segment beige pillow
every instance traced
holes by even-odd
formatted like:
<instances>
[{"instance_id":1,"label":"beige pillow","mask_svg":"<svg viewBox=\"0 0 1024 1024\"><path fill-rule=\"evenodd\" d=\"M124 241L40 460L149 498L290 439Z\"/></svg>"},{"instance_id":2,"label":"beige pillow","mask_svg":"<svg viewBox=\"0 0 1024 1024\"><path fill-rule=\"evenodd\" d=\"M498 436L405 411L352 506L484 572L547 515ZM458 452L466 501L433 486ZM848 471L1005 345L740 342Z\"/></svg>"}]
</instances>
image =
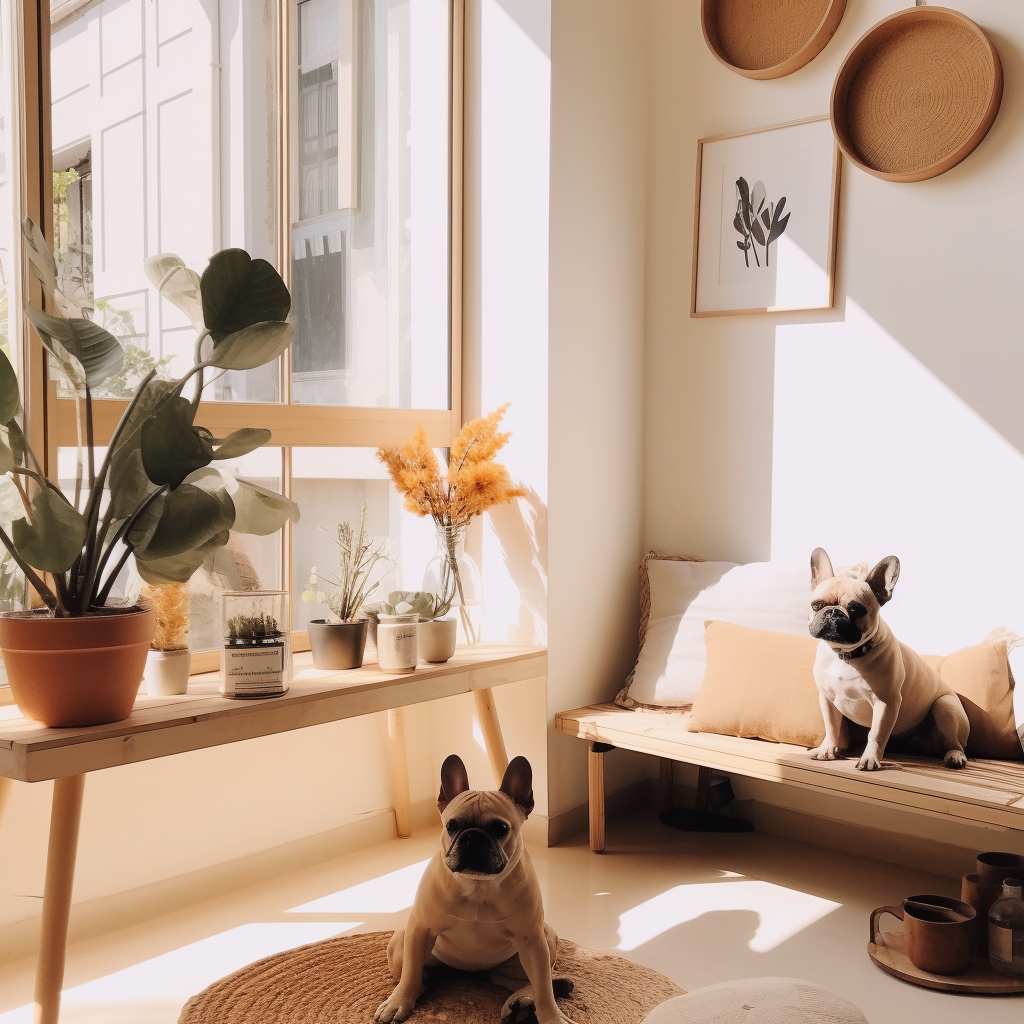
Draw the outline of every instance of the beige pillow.
<instances>
[{"instance_id":1,"label":"beige pillow","mask_svg":"<svg viewBox=\"0 0 1024 1024\"><path fill-rule=\"evenodd\" d=\"M688 726L689 731L723 734L815 747L825 738L813 670L818 640L712 621L706 624L707 669ZM1017 734L1013 708L1013 685L1008 666L1005 642L997 640L962 649L944 657L927 655L923 657L960 696L972 727L967 749L968 757L1024 760L1024 752Z\"/></svg>"},{"instance_id":2,"label":"beige pillow","mask_svg":"<svg viewBox=\"0 0 1024 1024\"><path fill-rule=\"evenodd\" d=\"M719 621L708 621L705 627L707 661L703 682L694 702L688 729L694 732L707 732L814 747L824 740L824 729L813 672L818 641L810 637L756 629Z\"/></svg>"},{"instance_id":3,"label":"beige pillow","mask_svg":"<svg viewBox=\"0 0 1024 1024\"><path fill-rule=\"evenodd\" d=\"M1024 760L1024 751L1017 733L1013 702L1013 684L1008 667L1006 641L986 642L959 650L945 657L925 656L926 660L959 695L970 722L970 733L966 753L972 757Z\"/></svg>"}]
</instances>

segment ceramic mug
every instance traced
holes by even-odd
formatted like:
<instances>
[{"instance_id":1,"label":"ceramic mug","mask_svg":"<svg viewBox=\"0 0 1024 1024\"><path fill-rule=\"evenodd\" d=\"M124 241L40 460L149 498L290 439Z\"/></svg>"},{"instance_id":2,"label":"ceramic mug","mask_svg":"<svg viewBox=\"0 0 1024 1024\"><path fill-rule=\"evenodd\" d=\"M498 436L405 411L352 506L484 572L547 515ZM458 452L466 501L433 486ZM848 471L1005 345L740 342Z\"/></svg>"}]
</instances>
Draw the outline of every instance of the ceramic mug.
<instances>
[{"instance_id":1,"label":"ceramic mug","mask_svg":"<svg viewBox=\"0 0 1024 1024\"><path fill-rule=\"evenodd\" d=\"M975 956L988 957L988 914L992 906L1002 895L1002 884L986 885L981 880L981 875L975 872L966 874L962 877L961 900L974 908L976 913L972 935L972 946Z\"/></svg>"},{"instance_id":2,"label":"ceramic mug","mask_svg":"<svg viewBox=\"0 0 1024 1024\"><path fill-rule=\"evenodd\" d=\"M962 972L970 966L972 954L971 941L976 913L974 908L964 901L936 895L920 895L906 898L900 906L887 906L873 910L870 921L871 942L877 943L876 932L878 918L887 912L903 921L903 933L906 950L911 961L919 970L936 975L948 975Z\"/></svg>"},{"instance_id":3,"label":"ceramic mug","mask_svg":"<svg viewBox=\"0 0 1024 1024\"><path fill-rule=\"evenodd\" d=\"M976 869L982 885L993 885L1001 887L1004 880L1011 877L1020 877L1024 870L1024 856L1012 853L996 852L981 853L977 858Z\"/></svg>"},{"instance_id":4,"label":"ceramic mug","mask_svg":"<svg viewBox=\"0 0 1024 1024\"><path fill-rule=\"evenodd\" d=\"M418 657L417 644L418 612L404 615L380 615L377 631L377 648L379 669L388 672L407 672L416 668Z\"/></svg>"}]
</instances>

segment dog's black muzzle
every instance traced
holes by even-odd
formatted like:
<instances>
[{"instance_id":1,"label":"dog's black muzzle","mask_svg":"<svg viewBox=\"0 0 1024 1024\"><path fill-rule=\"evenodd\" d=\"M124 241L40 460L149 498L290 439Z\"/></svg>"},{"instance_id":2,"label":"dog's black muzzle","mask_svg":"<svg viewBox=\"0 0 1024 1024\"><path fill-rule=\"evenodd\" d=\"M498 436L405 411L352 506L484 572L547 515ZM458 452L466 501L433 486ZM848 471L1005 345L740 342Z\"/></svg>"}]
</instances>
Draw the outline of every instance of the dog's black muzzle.
<instances>
[{"instance_id":1,"label":"dog's black muzzle","mask_svg":"<svg viewBox=\"0 0 1024 1024\"><path fill-rule=\"evenodd\" d=\"M470 872L482 874L499 874L505 867L505 857L495 840L482 829L473 827L465 829L456 836L448 850L445 860L448 867L453 873Z\"/></svg>"},{"instance_id":2,"label":"dog's black muzzle","mask_svg":"<svg viewBox=\"0 0 1024 1024\"><path fill-rule=\"evenodd\" d=\"M810 624L809 629L811 635L828 643L847 645L859 643L863 634L859 627L853 622L845 611L840 606L827 606L816 613Z\"/></svg>"}]
</instances>

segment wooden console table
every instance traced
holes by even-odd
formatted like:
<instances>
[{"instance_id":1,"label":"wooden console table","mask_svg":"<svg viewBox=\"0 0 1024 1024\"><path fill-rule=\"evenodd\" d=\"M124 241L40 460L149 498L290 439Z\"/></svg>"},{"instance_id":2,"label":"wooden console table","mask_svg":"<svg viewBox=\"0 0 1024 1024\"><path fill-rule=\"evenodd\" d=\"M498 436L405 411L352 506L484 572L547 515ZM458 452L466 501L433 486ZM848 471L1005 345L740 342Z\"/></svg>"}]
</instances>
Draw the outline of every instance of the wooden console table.
<instances>
[{"instance_id":1,"label":"wooden console table","mask_svg":"<svg viewBox=\"0 0 1024 1024\"><path fill-rule=\"evenodd\" d=\"M177 697L139 697L130 718L116 724L74 729L48 729L24 718L6 717L0 708L0 812L12 779L28 783L55 780L52 804L35 993L35 1024L58 1024L68 929L85 776L89 772L388 710L395 807L400 835L409 833L409 796L401 708L459 694L472 693L494 777L498 783L508 763L491 691L496 686L547 675L547 652L542 649L495 645L461 649L444 665L424 665L404 675L383 673L374 663L344 673L315 671L309 653L295 654L292 688L282 697L257 700L235 700L219 697L217 674L192 676L189 695Z\"/></svg>"}]
</instances>

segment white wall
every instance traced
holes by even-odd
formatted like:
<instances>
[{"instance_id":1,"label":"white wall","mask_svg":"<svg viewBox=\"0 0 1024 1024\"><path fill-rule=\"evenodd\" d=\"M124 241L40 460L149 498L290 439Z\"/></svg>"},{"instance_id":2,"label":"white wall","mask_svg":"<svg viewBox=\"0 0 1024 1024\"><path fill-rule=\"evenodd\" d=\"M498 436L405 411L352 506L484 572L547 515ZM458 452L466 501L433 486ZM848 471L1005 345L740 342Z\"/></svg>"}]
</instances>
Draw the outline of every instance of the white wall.
<instances>
[{"instance_id":1,"label":"white wall","mask_svg":"<svg viewBox=\"0 0 1024 1024\"><path fill-rule=\"evenodd\" d=\"M733 560L806 559L814 545L825 544L837 564L898 554L904 571L886 616L902 640L937 654L978 641L994 626L1024 627L1024 542L1019 524L1024 507L1024 415L1019 397L1024 374L1024 350L1021 346L1019 214L1005 202L1024 176L1024 136L1021 131L1024 7L999 0L963 0L956 7L986 29L1001 54L1005 76L1003 106L990 134L967 160L939 178L915 184L888 183L845 164L840 221L836 309L824 315L689 318L696 139L827 113L832 82L845 54L872 24L907 5L905 0L851 1L836 36L814 62L789 77L769 82L750 81L725 69L708 51L701 33L698 4L651 0L647 347L645 537L650 548Z\"/></svg>"},{"instance_id":2,"label":"white wall","mask_svg":"<svg viewBox=\"0 0 1024 1024\"><path fill-rule=\"evenodd\" d=\"M552 8L552 44L549 419L549 662L548 715L614 696L635 658L643 492L644 239L646 155L646 7L631 0L558 0ZM551 730L548 737L549 811L554 817L586 802L586 746ZM643 768L623 753L612 759L612 788Z\"/></svg>"}]
</instances>

